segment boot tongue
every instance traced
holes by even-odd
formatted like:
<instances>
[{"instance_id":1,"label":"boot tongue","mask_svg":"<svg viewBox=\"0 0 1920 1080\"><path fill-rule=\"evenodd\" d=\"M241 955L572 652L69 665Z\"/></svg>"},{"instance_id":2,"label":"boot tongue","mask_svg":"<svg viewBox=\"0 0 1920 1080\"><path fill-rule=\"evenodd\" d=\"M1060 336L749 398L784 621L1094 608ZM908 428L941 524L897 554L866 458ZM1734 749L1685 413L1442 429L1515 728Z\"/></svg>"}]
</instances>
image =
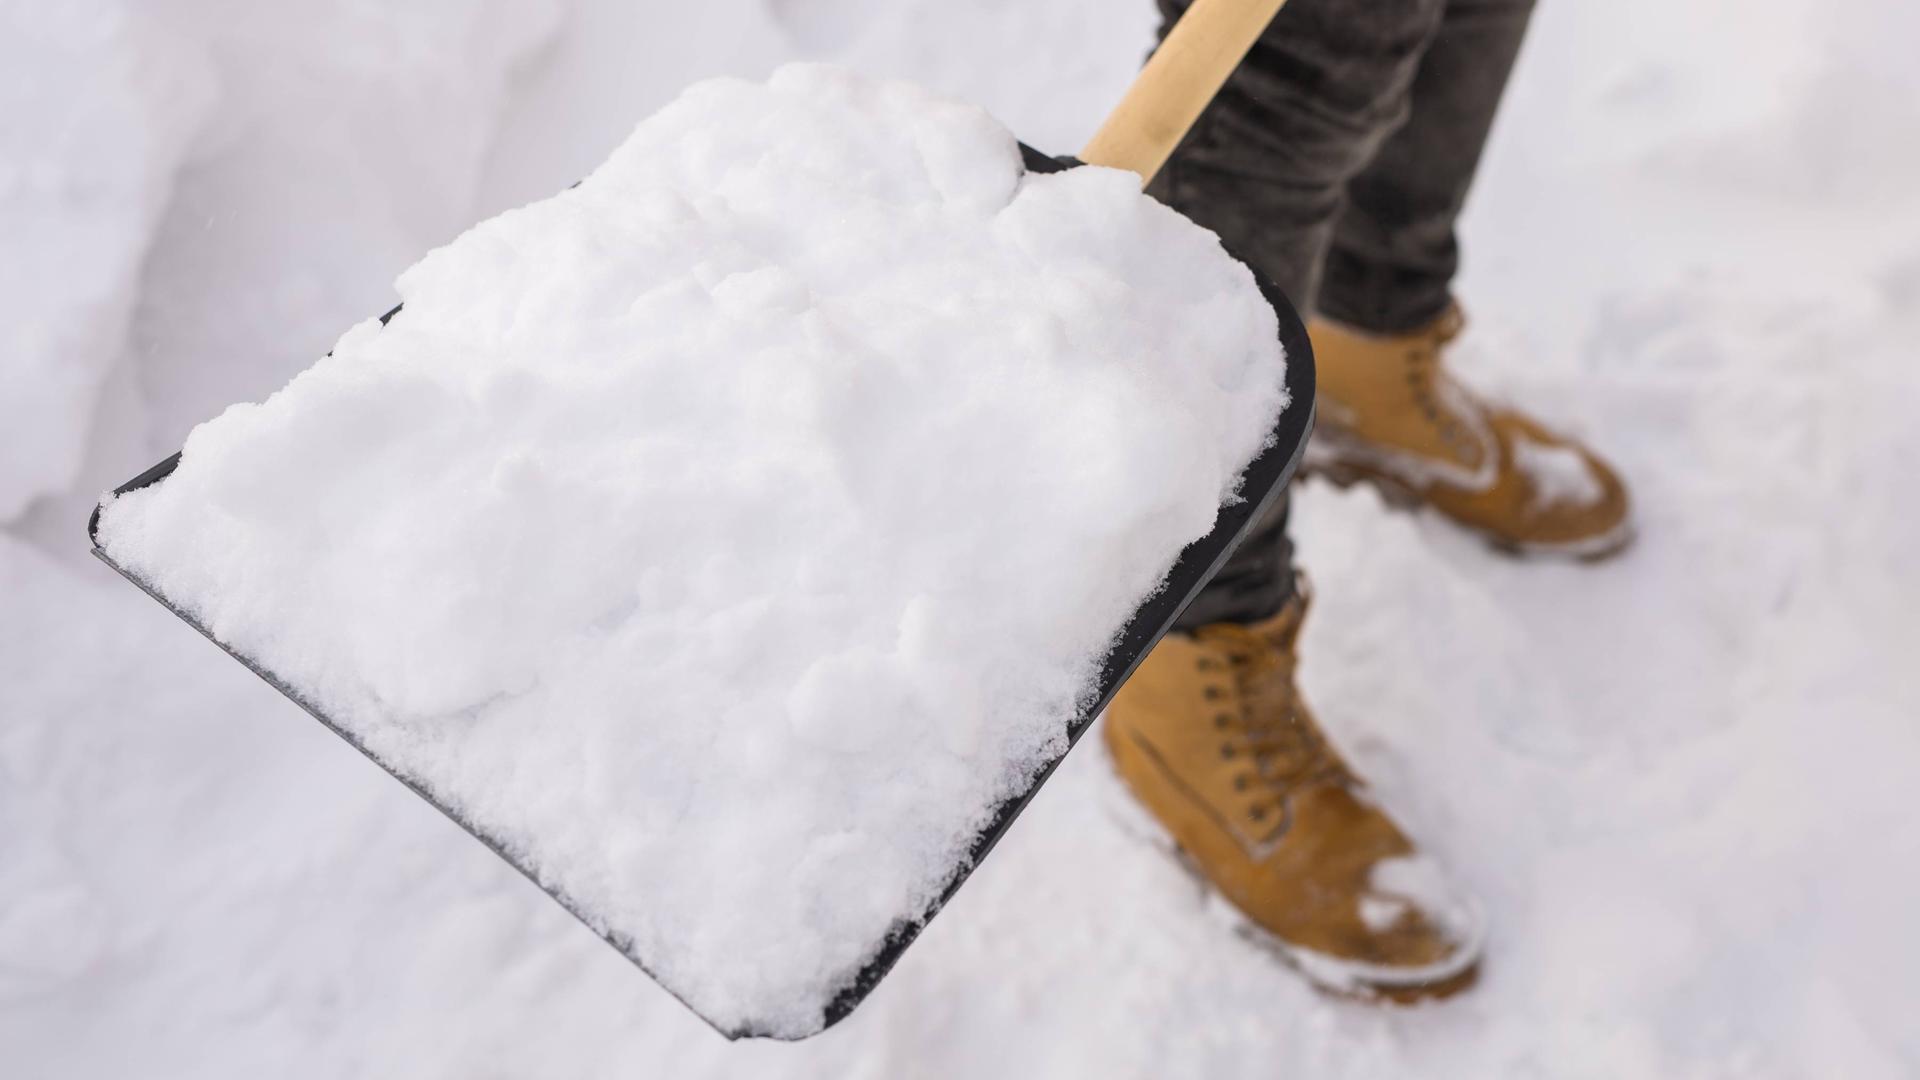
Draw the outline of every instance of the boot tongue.
<instances>
[{"instance_id":1,"label":"boot tongue","mask_svg":"<svg viewBox=\"0 0 1920 1080\"><path fill-rule=\"evenodd\" d=\"M1271 784L1289 788L1323 775L1349 777L1345 763L1329 744L1299 700L1295 680L1298 640L1313 594L1306 575L1296 572L1292 595L1280 612L1266 621L1248 629L1263 643L1257 667L1242 670L1255 697L1252 719L1268 740L1262 774Z\"/></svg>"},{"instance_id":2,"label":"boot tongue","mask_svg":"<svg viewBox=\"0 0 1920 1080\"><path fill-rule=\"evenodd\" d=\"M1466 321L1463 309L1454 302L1421 333L1431 336L1436 346L1443 346L1458 338L1464 330Z\"/></svg>"},{"instance_id":3,"label":"boot tongue","mask_svg":"<svg viewBox=\"0 0 1920 1080\"><path fill-rule=\"evenodd\" d=\"M1298 637L1312 599L1312 590L1304 574L1296 572L1290 597L1280 611L1268 619L1251 627L1269 648L1285 654L1290 666L1297 650Z\"/></svg>"}]
</instances>

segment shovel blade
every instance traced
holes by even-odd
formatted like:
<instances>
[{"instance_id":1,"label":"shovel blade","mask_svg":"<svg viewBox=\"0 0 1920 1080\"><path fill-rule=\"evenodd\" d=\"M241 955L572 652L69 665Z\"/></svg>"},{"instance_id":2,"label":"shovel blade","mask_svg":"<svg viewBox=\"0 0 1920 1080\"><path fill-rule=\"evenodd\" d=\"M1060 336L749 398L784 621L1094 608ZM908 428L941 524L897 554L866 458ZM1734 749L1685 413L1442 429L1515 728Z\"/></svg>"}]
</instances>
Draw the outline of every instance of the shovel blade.
<instances>
[{"instance_id":1,"label":"shovel blade","mask_svg":"<svg viewBox=\"0 0 1920 1080\"><path fill-rule=\"evenodd\" d=\"M1146 654L1227 559L1239 541L1282 494L1298 466L1313 424L1314 370L1309 341L1297 312L1275 286L1256 275L1261 291L1274 308L1287 361L1286 384L1291 403L1277 418L1269 443L1243 474L1240 501L1222 507L1211 532L1184 548L1163 587L1135 611L1102 662L1096 695L1068 727L1068 749L1079 740ZM216 639L207 627L140 576L115 561L97 542L98 508L87 526L93 554L234 658L499 855L590 928L606 924L565 892L541 883L527 863L508 850L503 842L408 778L271 669ZM1065 756L1065 750L1041 769L1024 791L1001 804L975 840L965 860L955 867L939 899L920 917L903 914L873 949L855 977L826 1006L820 1031L844 1019L874 989L927 924L992 849ZM177 452L114 490L117 496L164 482L181 460ZM1057 172L1078 163L1050 158L1022 145L1028 171ZM648 962L621 933L595 931L650 976ZM730 1038L769 1035L753 1024L722 1025L703 1015L722 1034Z\"/></svg>"}]
</instances>

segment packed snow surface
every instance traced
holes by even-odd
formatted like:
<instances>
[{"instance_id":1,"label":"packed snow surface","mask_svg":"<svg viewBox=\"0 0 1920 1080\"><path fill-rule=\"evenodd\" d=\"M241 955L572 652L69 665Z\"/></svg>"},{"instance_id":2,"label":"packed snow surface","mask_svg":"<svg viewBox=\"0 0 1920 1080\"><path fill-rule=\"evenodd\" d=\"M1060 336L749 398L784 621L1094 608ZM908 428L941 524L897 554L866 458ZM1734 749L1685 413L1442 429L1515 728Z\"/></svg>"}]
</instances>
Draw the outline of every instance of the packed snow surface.
<instances>
[{"instance_id":1,"label":"packed snow surface","mask_svg":"<svg viewBox=\"0 0 1920 1080\"><path fill-rule=\"evenodd\" d=\"M1206 533L1285 402L1276 321L1249 273L1201 229L1142 195L1133 174L1092 168L1026 175L1015 138L981 110L819 65L791 65L763 83L705 81L648 120L577 189L483 222L400 277L401 313L355 326L325 358L261 404L238 405L192 432L173 476L105 505L99 538L111 555L513 855L720 1027L804 1035L901 917L924 913L997 805L1065 749L1066 725L1085 708L1107 645L1187 543Z\"/></svg>"}]
</instances>

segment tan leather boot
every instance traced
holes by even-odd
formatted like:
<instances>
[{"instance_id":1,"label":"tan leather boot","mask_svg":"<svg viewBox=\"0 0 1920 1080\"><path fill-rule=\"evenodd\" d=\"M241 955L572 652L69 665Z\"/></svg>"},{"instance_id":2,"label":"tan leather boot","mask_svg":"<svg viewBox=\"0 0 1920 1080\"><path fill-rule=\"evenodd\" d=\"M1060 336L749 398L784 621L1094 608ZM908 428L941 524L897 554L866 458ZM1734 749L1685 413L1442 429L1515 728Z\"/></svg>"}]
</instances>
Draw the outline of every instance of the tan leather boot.
<instances>
[{"instance_id":1,"label":"tan leather boot","mask_svg":"<svg viewBox=\"0 0 1920 1080\"><path fill-rule=\"evenodd\" d=\"M1253 627L1224 623L1163 638L1120 691L1107 711L1102 734L1120 776L1198 873L1241 912L1255 930L1317 985L1338 992L1403 1000L1449 995L1472 982L1484 927L1476 905L1450 890L1440 871L1369 798L1364 787L1325 739L1295 689L1296 645L1307 602L1303 582L1285 611Z\"/></svg>"},{"instance_id":2,"label":"tan leather boot","mask_svg":"<svg viewBox=\"0 0 1920 1080\"><path fill-rule=\"evenodd\" d=\"M1393 505L1431 507L1506 551L1597 559L1619 552L1631 539L1628 496L1619 476L1588 448L1546 429L1520 411L1485 403L1448 373L1442 354L1464 325L1457 306L1428 326L1406 335L1378 336L1322 319L1310 326L1318 377L1318 421L1302 472L1346 485L1359 481L1372 482Z\"/></svg>"}]
</instances>

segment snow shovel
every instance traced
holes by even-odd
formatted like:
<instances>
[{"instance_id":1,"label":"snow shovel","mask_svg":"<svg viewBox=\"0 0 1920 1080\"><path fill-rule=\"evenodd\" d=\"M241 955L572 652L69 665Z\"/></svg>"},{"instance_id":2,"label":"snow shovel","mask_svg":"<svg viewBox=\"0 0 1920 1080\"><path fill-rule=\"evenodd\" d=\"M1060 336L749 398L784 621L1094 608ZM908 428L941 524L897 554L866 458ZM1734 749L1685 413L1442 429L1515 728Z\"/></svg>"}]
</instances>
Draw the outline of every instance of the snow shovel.
<instances>
[{"instance_id":1,"label":"snow shovel","mask_svg":"<svg viewBox=\"0 0 1920 1080\"><path fill-rule=\"evenodd\" d=\"M1077 160L1050 158L1022 146L1027 170L1051 174L1086 163L1126 169L1148 179L1158 170L1284 0L1197 0L1143 69L1130 91ZM1139 606L1121 628L1101 665L1095 689L1069 726L1067 746L1078 740L1140 661L1227 558L1237 542L1280 496L1299 462L1313 419L1314 375L1309 343L1298 315L1280 292L1262 279L1259 288L1276 313L1280 339L1287 357L1286 384L1292 403L1277 417L1270 442L1243 473L1239 500L1222 506L1210 532L1181 551L1163 587ZM802 1032L750 1020L704 1018L729 1039L747 1036L804 1037L841 1021L871 992L925 925L998 841L1060 760L1058 755L1041 768L1024 790L1000 803L949 877L939 898L924 910L897 917L888 932L870 943L864 963L823 1000L817 1025ZM218 640L202 622L102 549L98 535L100 512L97 508L88 526L94 554L222 648L495 851L650 975L660 959L641 954L631 937L614 930L587 905L540 880L527 857L382 758L274 670ZM177 453L116 489L115 496L164 483L181 461Z\"/></svg>"}]
</instances>

